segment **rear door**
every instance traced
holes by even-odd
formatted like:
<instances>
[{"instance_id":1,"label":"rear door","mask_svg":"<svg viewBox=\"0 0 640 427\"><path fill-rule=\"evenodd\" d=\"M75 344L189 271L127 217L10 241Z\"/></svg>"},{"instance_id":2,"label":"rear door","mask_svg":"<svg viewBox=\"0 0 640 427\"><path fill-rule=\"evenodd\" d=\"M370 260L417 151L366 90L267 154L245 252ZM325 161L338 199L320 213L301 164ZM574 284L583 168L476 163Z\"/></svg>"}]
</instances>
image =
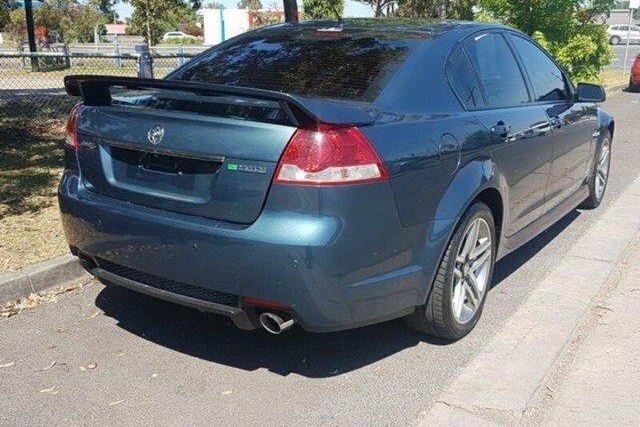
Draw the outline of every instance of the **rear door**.
<instances>
[{"instance_id":1,"label":"rear door","mask_svg":"<svg viewBox=\"0 0 640 427\"><path fill-rule=\"evenodd\" d=\"M465 42L463 49L470 61L481 83L486 105L475 112L476 116L491 135L494 153L500 172L505 178L507 187L505 225L506 238L511 236L535 220L541 215L544 204L545 191L549 175L552 150L552 141L549 134L549 122L547 116L539 106L531 104L530 95L523 75L516 60L503 35L498 32L489 32L476 35Z\"/></svg>"},{"instance_id":2,"label":"rear door","mask_svg":"<svg viewBox=\"0 0 640 427\"><path fill-rule=\"evenodd\" d=\"M576 191L585 181L593 131L597 128L596 110L592 104L575 102L573 91L560 68L537 46L523 37L509 33L509 38L522 62L532 87L534 100L546 114L551 124L553 140L553 160L551 166L545 211L557 205Z\"/></svg>"}]
</instances>

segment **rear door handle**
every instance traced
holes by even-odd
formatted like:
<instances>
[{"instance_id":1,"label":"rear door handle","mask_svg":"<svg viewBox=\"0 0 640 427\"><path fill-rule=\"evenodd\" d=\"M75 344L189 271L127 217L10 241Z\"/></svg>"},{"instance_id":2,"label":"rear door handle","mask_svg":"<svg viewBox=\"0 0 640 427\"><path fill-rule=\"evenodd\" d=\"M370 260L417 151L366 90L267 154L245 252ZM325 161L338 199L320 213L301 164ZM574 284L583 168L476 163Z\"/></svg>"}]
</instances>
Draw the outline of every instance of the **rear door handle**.
<instances>
[{"instance_id":1,"label":"rear door handle","mask_svg":"<svg viewBox=\"0 0 640 427\"><path fill-rule=\"evenodd\" d=\"M511 125L508 125L503 122L504 121L500 121L490 129L491 133L498 136L505 137L511 132Z\"/></svg>"}]
</instances>

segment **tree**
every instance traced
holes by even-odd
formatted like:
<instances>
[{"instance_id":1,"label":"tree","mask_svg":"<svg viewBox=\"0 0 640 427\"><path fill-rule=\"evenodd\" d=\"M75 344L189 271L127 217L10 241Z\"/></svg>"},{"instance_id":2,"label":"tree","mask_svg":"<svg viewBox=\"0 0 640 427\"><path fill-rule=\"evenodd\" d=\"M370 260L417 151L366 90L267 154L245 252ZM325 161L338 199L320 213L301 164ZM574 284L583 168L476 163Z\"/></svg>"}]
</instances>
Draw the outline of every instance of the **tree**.
<instances>
[{"instance_id":1,"label":"tree","mask_svg":"<svg viewBox=\"0 0 640 427\"><path fill-rule=\"evenodd\" d=\"M345 4L345 0L303 0L304 14L306 18L313 19L335 19L341 17L343 13Z\"/></svg>"},{"instance_id":2,"label":"tree","mask_svg":"<svg viewBox=\"0 0 640 427\"><path fill-rule=\"evenodd\" d=\"M205 8L210 9L219 9L223 6L221 3L214 1L209 1L205 6Z\"/></svg>"},{"instance_id":3,"label":"tree","mask_svg":"<svg viewBox=\"0 0 640 427\"><path fill-rule=\"evenodd\" d=\"M89 0L88 3L89 5L94 7L106 18L108 22L114 22L117 20L118 16L115 10L115 5L118 0Z\"/></svg>"},{"instance_id":4,"label":"tree","mask_svg":"<svg viewBox=\"0 0 640 427\"><path fill-rule=\"evenodd\" d=\"M40 32L49 33L56 32L66 43L73 42L88 42L93 41L95 26L105 24L105 17L92 6L71 2L64 4L53 4L49 2L33 10L35 27L40 28ZM6 27L8 39L16 43L21 43L27 37L24 9L15 9L9 13L9 22Z\"/></svg>"},{"instance_id":5,"label":"tree","mask_svg":"<svg viewBox=\"0 0 640 427\"><path fill-rule=\"evenodd\" d=\"M532 36L550 52L567 71L574 81L599 81L599 72L610 62L612 51L607 41L605 27L596 24L597 18L610 9L614 5L614 0L482 0L482 8L505 24L510 25Z\"/></svg>"},{"instance_id":6,"label":"tree","mask_svg":"<svg viewBox=\"0 0 640 427\"><path fill-rule=\"evenodd\" d=\"M395 8L396 2L395 0L355 0L361 3L369 5L373 9L375 17L389 16L393 14Z\"/></svg>"},{"instance_id":7,"label":"tree","mask_svg":"<svg viewBox=\"0 0 640 427\"><path fill-rule=\"evenodd\" d=\"M60 31L64 38L65 42L80 42L84 43L93 41L94 37L94 31L96 26L103 26L107 21L106 17L95 8L89 5L69 5L63 12L59 25Z\"/></svg>"},{"instance_id":8,"label":"tree","mask_svg":"<svg viewBox=\"0 0 640 427\"><path fill-rule=\"evenodd\" d=\"M8 4L4 2L0 3L0 31L3 31L5 27L9 22L9 14L10 10Z\"/></svg>"},{"instance_id":9,"label":"tree","mask_svg":"<svg viewBox=\"0 0 640 427\"><path fill-rule=\"evenodd\" d=\"M237 7L240 9L257 10L261 10L263 6L260 0L241 0L237 3Z\"/></svg>"},{"instance_id":10,"label":"tree","mask_svg":"<svg viewBox=\"0 0 640 427\"><path fill-rule=\"evenodd\" d=\"M410 18L432 18L472 20L474 16L473 9L477 2L474 0L397 0L399 8L398 7L397 15Z\"/></svg>"},{"instance_id":11,"label":"tree","mask_svg":"<svg viewBox=\"0 0 640 427\"><path fill-rule=\"evenodd\" d=\"M130 21L132 33L143 35L149 46L157 44L164 33L168 31L176 30L183 25L197 22L197 17L195 13L195 8L200 6L200 2L193 0L188 1L182 0L125 0L133 6L134 10Z\"/></svg>"}]
</instances>

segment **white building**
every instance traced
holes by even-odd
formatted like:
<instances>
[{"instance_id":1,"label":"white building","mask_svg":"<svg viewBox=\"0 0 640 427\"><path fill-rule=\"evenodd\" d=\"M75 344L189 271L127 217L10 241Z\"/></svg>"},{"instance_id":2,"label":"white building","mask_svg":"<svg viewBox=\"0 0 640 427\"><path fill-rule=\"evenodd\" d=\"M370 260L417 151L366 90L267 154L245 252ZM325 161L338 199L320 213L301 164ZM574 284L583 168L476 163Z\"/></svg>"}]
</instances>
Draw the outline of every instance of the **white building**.
<instances>
[{"instance_id":1,"label":"white building","mask_svg":"<svg viewBox=\"0 0 640 427\"><path fill-rule=\"evenodd\" d=\"M249 30L250 26L249 11L246 9L202 9L197 13L203 17L204 45L214 45Z\"/></svg>"}]
</instances>

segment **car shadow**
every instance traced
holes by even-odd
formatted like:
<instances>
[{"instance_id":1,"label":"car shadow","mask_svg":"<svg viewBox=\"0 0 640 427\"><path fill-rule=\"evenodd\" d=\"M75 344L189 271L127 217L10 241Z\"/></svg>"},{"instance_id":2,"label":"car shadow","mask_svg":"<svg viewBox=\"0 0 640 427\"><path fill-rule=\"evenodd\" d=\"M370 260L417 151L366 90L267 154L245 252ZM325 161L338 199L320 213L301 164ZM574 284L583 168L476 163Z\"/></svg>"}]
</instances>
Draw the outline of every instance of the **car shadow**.
<instances>
[{"instance_id":1,"label":"car shadow","mask_svg":"<svg viewBox=\"0 0 640 427\"><path fill-rule=\"evenodd\" d=\"M297 327L278 336L271 335L262 330L248 331L239 330L226 318L208 314L153 298L120 287L108 286L103 289L96 298L96 305L108 316L118 320L118 326L144 339L185 354L205 360L249 371L264 369L283 376L293 373L312 378L324 378L342 374L356 370L423 342L435 345L447 345L451 342L431 337L409 330L400 319L353 330L321 334L308 333ZM494 283L498 284L538 252L580 215L575 210L544 233L497 264Z\"/></svg>"},{"instance_id":2,"label":"car shadow","mask_svg":"<svg viewBox=\"0 0 640 427\"><path fill-rule=\"evenodd\" d=\"M581 214L576 208L535 238L520 248L501 259L495 266L493 279L491 289L497 287L507 278L517 270L527 261L533 257L549 243L574 222Z\"/></svg>"},{"instance_id":3,"label":"car shadow","mask_svg":"<svg viewBox=\"0 0 640 427\"><path fill-rule=\"evenodd\" d=\"M294 373L311 378L323 378L338 375L358 369L414 346L427 339L434 344L447 344L443 341L426 337L405 327L401 320L392 321L353 330L321 334L307 333L297 326L276 337L263 330L247 331L238 330L227 318L208 314L153 298L123 288L107 286L97 295L96 304L106 315L118 320L118 326L140 337L179 352L217 363L249 371L262 368L284 376Z\"/></svg>"}]
</instances>

